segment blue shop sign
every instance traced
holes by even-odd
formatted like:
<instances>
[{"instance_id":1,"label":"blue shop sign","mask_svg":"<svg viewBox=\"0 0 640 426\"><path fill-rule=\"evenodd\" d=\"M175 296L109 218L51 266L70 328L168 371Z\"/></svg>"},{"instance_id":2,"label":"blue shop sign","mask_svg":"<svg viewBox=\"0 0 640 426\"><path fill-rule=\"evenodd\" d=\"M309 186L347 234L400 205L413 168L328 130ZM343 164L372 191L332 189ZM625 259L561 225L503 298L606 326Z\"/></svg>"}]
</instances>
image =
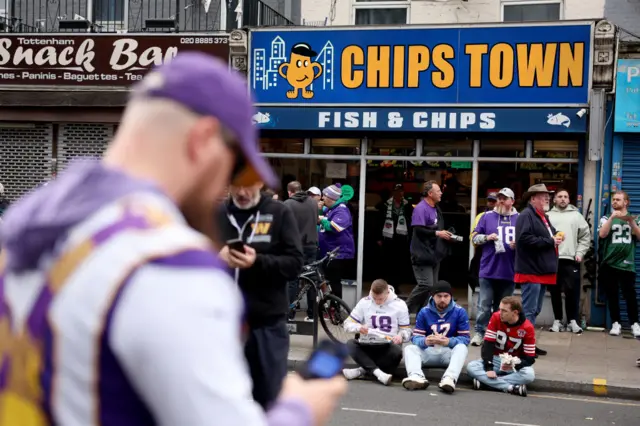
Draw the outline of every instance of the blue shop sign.
<instances>
[{"instance_id":1,"label":"blue shop sign","mask_svg":"<svg viewBox=\"0 0 640 426\"><path fill-rule=\"evenodd\" d=\"M618 60L615 102L615 110L614 131L619 132L627 132L640 133L640 59L623 59Z\"/></svg>"},{"instance_id":2,"label":"blue shop sign","mask_svg":"<svg viewBox=\"0 0 640 426\"><path fill-rule=\"evenodd\" d=\"M316 107L300 108L259 106L258 111L253 118L254 123L261 129L288 130L359 130L445 132L503 132L526 133L586 133L586 118L577 116L578 108L559 108L555 109L541 108L371 108L326 108Z\"/></svg>"},{"instance_id":3,"label":"blue shop sign","mask_svg":"<svg viewBox=\"0 0 640 426\"><path fill-rule=\"evenodd\" d=\"M459 28L443 27L422 28L418 27L394 28L377 27L314 29L301 28L258 30L251 30L249 79L258 105L389 106L486 106L555 106L574 107L588 105L591 82L592 23L559 23L537 24L493 24Z\"/></svg>"}]
</instances>

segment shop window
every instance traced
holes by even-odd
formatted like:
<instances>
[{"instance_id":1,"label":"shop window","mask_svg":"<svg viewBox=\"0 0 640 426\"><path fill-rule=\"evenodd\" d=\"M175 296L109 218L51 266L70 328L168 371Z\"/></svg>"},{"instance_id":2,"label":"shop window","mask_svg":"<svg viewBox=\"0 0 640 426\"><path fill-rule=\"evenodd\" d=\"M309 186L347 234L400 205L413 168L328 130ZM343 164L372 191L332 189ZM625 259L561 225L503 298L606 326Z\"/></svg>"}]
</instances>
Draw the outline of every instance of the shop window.
<instances>
[{"instance_id":1,"label":"shop window","mask_svg":"<svg viewBox=\"0 0 640 426\"><path fill-rule=\"evenodd\" d=\"M503 158L520 157L524 157L525 149L525 140L482 140L480 143L480 157L498 157Z\"/></svg>"},{"instance_id":2,"label":"shop window","mask_svg":"<svg viewBox=\"0 0 640 426\"><path fill-rule=\"evenodd\" d=\"M270 138L260 138L260 148L261 152L266 153L297 153L301 154L304 153L304 139L292 139Z\"/></svg>"},{"instance_id":3,"label":"shop window","mask_svg":"<svg viewBox=\"0 0 640 426\"><path fill-rule=\"evenodd\" d=\"M565 163L554 163L552 159L575 159L576 163L578 160L578 141L547 140L533 141L533 149L532 158L544 158L549 159L549 163L519 163L519 167L524 170L535 171L567 172L567 173L577 169L577 164ZM523 153L520 157L524 157Z\"/></svg>"},{"instance_id":4,"label":"shop window","mask_svg":"<svg viewBox=\"0 0 640 426\"><path fill-rule=\"evenodd\" d=\"M311 139L311 153L316 154L354 155L359 155L360 151L361 139L342 139L336 138L334 139Z\"/></svg>"},{"instance_id":5,"label":"shop window","mask_svg":"<svg viewBox=\"0 0 640 426\"><path fill-rule=\"evenodd\" d=\"M458 156L472 156L473 141L471 140L433 139L424 139L423 146L422 156L449 156L453 157Z\"/></svg>"},{"instance_id":6,"label":"shop window","mask_svg":"<svg viewBox=\"0 0 640 426\"><path fill-rule=\"evenodd\" d=\"M540 0L536 1L524 0L503 0L502 5L502 12L503 22L516 22L539 21L557 21L562 19L562 0Z\"/></svg>"},{"instance_id":7,"label":"shop window","mask_svg":"<svg viewBox=\"0 0 640 426\"><path fill-rule=\"evenodd\" d=\"M537 140L533 142L533 154L534 158L578 158L579 143L575 140L564 141L562 140Z\"/></svg>"},{"instance_id":8,"label":"shop window","mask_svg":"<svg viewBox=\"0 0 640 426\"><path fill-rule=\"evenodd\" d=\"M409 14L410 0L356 0L353 4L354 12L353 17L355 25L360 25L409 24Z\"/></svg>"},{"instance_id":9,"label":"shop window","mask_svg":"<svg viewBox=\"0 0 640 426\"><path fill-rule=\"evenodd\" d=\"M416 139L377 139L373 140L368 140L368 155L393 156L408 156L415 155L416 143Z\"/></svg>"}]
</instances>

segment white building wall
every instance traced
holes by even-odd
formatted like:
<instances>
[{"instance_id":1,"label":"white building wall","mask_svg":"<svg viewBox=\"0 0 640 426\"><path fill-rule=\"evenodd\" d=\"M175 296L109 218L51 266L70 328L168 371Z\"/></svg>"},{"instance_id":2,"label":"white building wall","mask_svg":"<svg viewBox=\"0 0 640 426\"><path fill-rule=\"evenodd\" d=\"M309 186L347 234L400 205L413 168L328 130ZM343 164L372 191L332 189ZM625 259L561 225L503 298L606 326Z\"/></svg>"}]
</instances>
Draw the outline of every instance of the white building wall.
<instances>
[{"instance_id":1,"label":"white building wall","mask_svg":"<svg viewBox=\"0 0 640 426\"><path fill-rule=\"evenodd\" d=\"M414 24L478 23L483 22L502 22L502 4L528 4L549 2L555 0L470 0L466 1L456 0L411 0L406 3L410 4L409 23ZM354 25L354 5L357 0L304 0L302 4L302 14L303 23L314 23L326 21L328 26L349 25ZM558 0L561 5L561 17L566 20L585 19L595 19L604 17L605 0ZM375 5L375 2L358 2L362 5ZM397 0L386 4L400 3Z\"/></svg>"}]
</instances>

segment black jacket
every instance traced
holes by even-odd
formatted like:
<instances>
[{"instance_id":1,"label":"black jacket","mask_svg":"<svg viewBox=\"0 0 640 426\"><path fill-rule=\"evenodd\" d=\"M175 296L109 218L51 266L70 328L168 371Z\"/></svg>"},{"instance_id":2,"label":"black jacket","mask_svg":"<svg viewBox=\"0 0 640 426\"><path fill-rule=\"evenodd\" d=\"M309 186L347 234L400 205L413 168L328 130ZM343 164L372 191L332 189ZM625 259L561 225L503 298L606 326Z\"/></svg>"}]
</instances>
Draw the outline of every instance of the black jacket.
<instances>
[{"instance_id":1,"label":"black jacket","mask_svg":"<svg viewBox=\"0 0 640 426\"><path fill-rule=\"evenodd\" d=\"M257 257L253 267L239 271L238 284L244 295L247 306L246 313L249 326L254 328L273 324L285 318L288 311L287 283L297 277L303 267L303 256L297 224L291 211L284 203L263 195L256 208L248 210L240 210L230 201L224 204L219 213L219 221L222 238L226 241L241 237L245 243L256 250ZM235 218L239 227L243 230L241 236L238 229L232 224L229 215Z\"/></svg>"},{"instance_id":2,"label":"black jacket","mask_svg":"<svg viewBox=\"0 0 640 426\"><path fill-rule=\"evenodd\" d=\"M418 266L434 266L451 253L451 245L443 239L436 236L436 232L444 229L445 225L441 209L436 204L437 218L437 223L434 227L416 226L412 226L411 250L411 264Z\"/></svg>"},{"instance_id":3,"label":"black jacket","mask_svg":"<svg viewBox=\"0 0 640 426\"><path fill-rule=\"evenodd\" d=\"M284 202L285 205L291 209L297 224L301 239L302 247L316 247L318 244L318 203L313 199L308 196L306 192L298 192Z\"/></svg>"},{"instance_id":4,"label":"black jacket","mask_svg":"<svg viewBox=\"0 0 640 426\"><path fill-rule=\"evenodd\" d=\"M493 363L493 358L494 354L495 344L489 344L486 342L482 345L481 352L481 357L483 361L483 364L485 371L492 371L494 366ZM535 357L523 355L519 358L521 359L521 363L515 366L515 370L518 371L524 367L530 366L535 363ZM520 312L518 321L512 326L516 327L524 323L526 320L524 313Z\"/></svg>"},{"instance_id":5,"label":"black jacket","mask_svg":"<svg viewBox=\"0 0 640 426\"><path fill-rule=\"evenodd\" d=\"M554 240L550 234L542 219L530 204L519 215L516 224L516 243L515 272L520 274L537 275L555 274L557 270L558 257ZM556 230L552 225L546 213L545 217L551 228L552 233L556 235Z\"/></svg>"}]
</instances>

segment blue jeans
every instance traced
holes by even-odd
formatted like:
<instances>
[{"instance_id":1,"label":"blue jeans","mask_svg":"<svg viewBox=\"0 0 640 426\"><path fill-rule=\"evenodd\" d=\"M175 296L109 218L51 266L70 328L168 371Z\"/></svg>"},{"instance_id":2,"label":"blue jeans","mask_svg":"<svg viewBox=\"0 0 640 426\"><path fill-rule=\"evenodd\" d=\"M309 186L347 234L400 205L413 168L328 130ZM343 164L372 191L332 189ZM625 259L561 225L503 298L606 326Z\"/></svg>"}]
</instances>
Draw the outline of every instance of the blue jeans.
<instances>
[{"instance_id":1,"label":"blue jeans","mask_svg":"<svg viewBox=\"0 0 640 426\"><path fill-rule=\"evenodd\" d=\"M404 353L405 366L408 377L416 376L425 379L422 367L441 368L447 368L442 377L451 377L456 383L464 365L468 352L468 348L463 344L457 344L453 349L446 347L441 347L439 353L437 348L431 347L424 349L412 344L404 347Z\"/></svg>"},{"instance_id":2,"label":"blue jeans","mask_svg":"<svg viewBox=\"0 0 640 426\"><path fill-rule=\"evenodd\" d=\"M509 392L509 387L513 385L526 385L531 383L535 380L535 375L533 367L524 367L518 371L503 375L499 375L494 379L488 378L485 371L483 361L481 360L475 360L468 363L467 368L467 372L469 376L479 381L490 388L505 392ZM501 362L499 356L493 356L494 371L499 374Z\"/></svg>"},{"instance_id":3,"label":"blue jeans","mask_svg":"<svg viewBox=\"0 0 640 426\"><path fill-rule=\"evenodd\" d=\"M546 289L546 285L531 283L521 284L523 309L525 316L535 327L536 318L542 310Z\"/></svg>"},{"instance_id":4,"label":"blue jeans","mask_svg":"<svg viewBox=\"0 0 640 426\"><path fill-rule=\"evenodd\" d=\"M317 259L317 247L308 247L303 247L303 261L305 265L315 262ZM316 289L312 287L306 292L307 310L307 317L313 318L313 306L316 295ZM288 287L289 303L292 303L296 298L299 288L299 282L297 279L289 282ZM294 318L290 316L290 320Z\"/></svg>"},{"instance_id":5,"label":"blue jeans","mask_svg":"<svg viewBox=\"0 0 640 426\"><path fill-rule=\"evenodd\" d=\"M512 281L496 279L480 278L479 283L480 289L477 304L477 310L475 332L483 335L493 312L498 312L500 302L504 297L513 295L515 285Z\"/></svg>"}]
</instances>

